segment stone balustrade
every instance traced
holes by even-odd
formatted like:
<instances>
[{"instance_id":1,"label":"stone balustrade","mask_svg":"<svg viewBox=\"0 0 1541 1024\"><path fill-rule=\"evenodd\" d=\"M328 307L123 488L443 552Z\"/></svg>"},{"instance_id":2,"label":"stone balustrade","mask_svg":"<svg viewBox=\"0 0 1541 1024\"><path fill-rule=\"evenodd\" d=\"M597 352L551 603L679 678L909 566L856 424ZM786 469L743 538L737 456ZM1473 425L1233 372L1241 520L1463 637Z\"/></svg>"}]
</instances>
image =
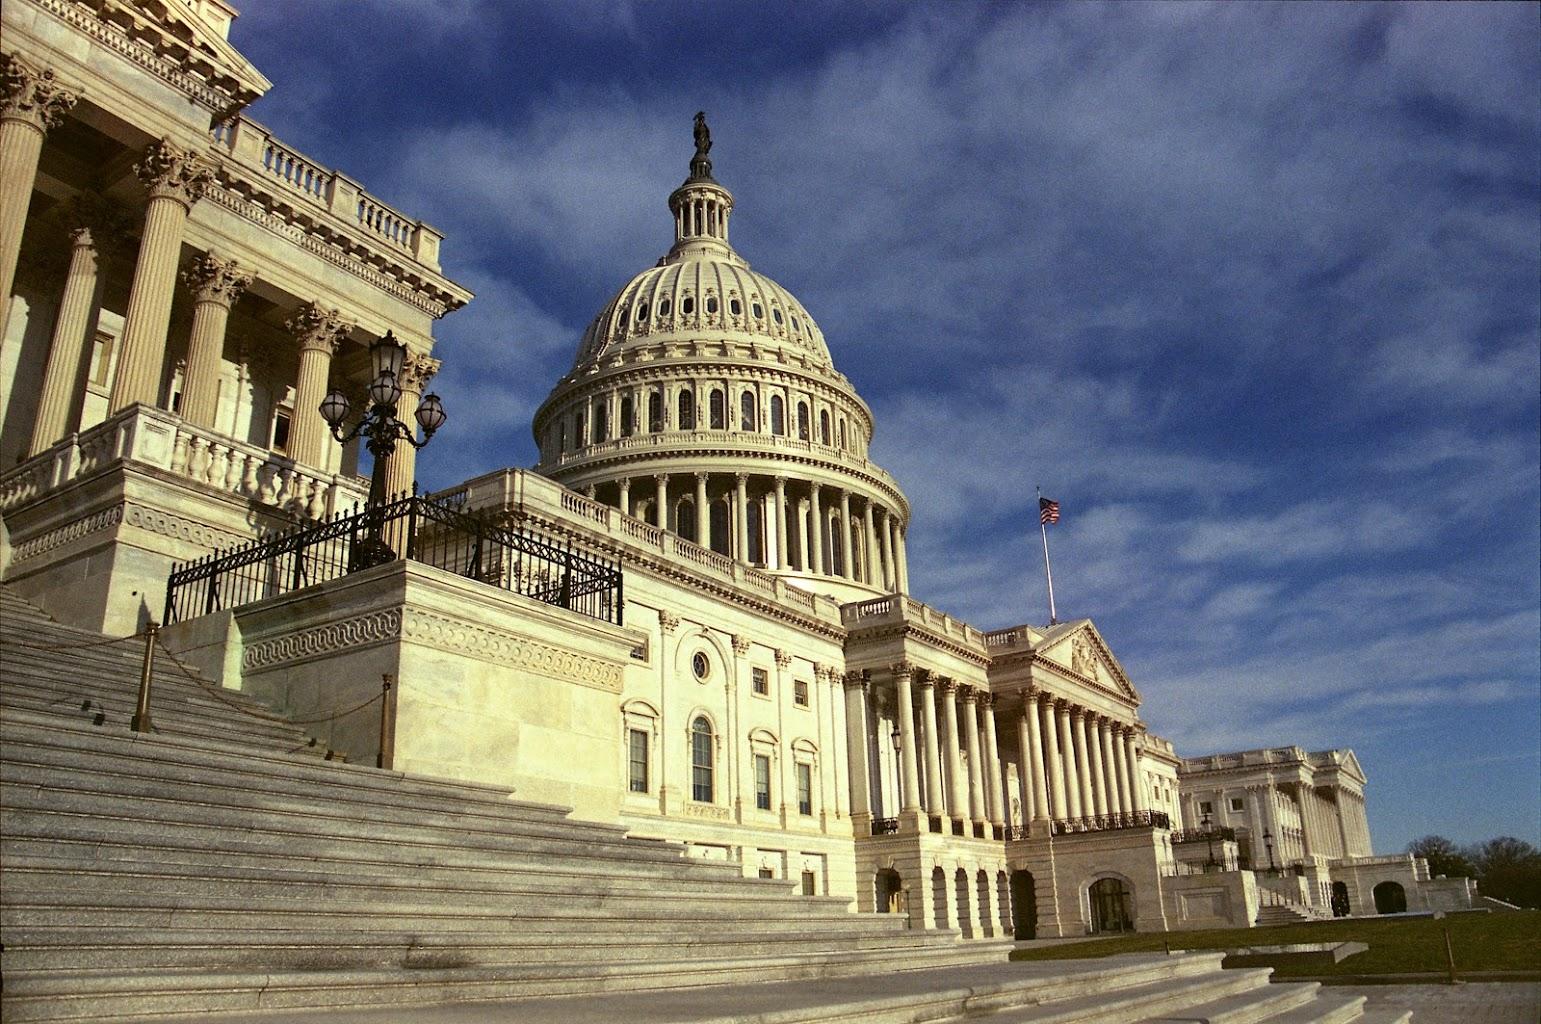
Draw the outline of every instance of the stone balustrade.
<instances>
[{"instance_id":1,"label":"stone balustrade","mask_svg":"<svg viewBox=\"0 0 1541 1024\"><path fill-rule=\"evenodd\" d=\"M948 637L959 640L983 650L986 644L986 635L976 628L965 623L910 597L902 595L886 595L882 597L844 606L841 611L843 622L848 626L873 624L884 619L903 620L921 623Z\"/></svg>"},{"instance_id":2,"label":"stone balustrade","mask_svg":"<svg viewBox=\"0 0 1541 1024\"><path fill-rule=\"evenodd\" d=\"M0 477L0 511L8 512L102 471L117 462L131 462L159 470L183 481L311 518L321 518L367 498L368 484L364 479L316 472L280 455L188 423L174 413L137 404L84 431L74 433Z\"/></svg>"}]
</instances>

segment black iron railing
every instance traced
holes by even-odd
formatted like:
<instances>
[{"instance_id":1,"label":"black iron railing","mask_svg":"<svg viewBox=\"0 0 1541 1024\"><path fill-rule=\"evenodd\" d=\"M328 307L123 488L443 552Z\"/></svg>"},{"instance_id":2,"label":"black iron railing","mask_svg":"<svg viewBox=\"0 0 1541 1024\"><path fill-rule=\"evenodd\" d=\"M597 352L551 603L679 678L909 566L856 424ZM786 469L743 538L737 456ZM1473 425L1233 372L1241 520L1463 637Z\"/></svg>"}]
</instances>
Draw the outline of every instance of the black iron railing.
<instances>
[{"instance_id":1,"label":"black iron railing","mask_svg":"<svg viewBox=\"0 0 1541 1024\"><path fill-rule=\"evenodd\" d=\"M1236 841L1236 833L1234 829L1229 827L1215 827L1207 829L1191 829L1174 831L1171 835L1171 842L1175 845L1189 843L1196 843L1214 841Z\"/></svg>"},{"instance_id":2,"label":"black iron railing","mask_svg":"<svg viewBox=\"0 0 1541 1024\"><path fill-rule=\"evenodd\" d=\"M1106 815L1055 820L1051 823L1054 836L1135 828L1170 828L1170 816L1164 812L1151 810Z\"/></svg>"},{"instance_id":3,"label":"black iron railing","mask_svg":"<svg viewBox=\"0 0 1541 1024\"><path fill-rule=\"evenodd\" d=\"M899 819L896 817L892 818L873 819L871 830L873 836L896 834L899 832Z\"/></svg>"},{"instance_id":4,"label":"black iron railing","mask_svg":"<svg viewBox=\"0 0 1541 1024\"><path fill-rule=\"evenodd\" d=\"M412 495L372 508L360 509L175 567L168 578L165 618L166 624L250 603L339 578L382 561L403 557L502 589L618 625L622 622L623 589L621 565L524 530L502 527L428 498Z\"/></svg>"},{"instance_id":5,"label":"black iron railing","mask_svg":"<svg viewBox=\"0 0 1541 1024\"><path fill-rule=\"evenodd\" d=\"M1021 841L1030 838L1030 830L1028 826L1022 825L1010 825L1006 829L1004 838L1008 841Z\"/></svg>"}]
</instances>

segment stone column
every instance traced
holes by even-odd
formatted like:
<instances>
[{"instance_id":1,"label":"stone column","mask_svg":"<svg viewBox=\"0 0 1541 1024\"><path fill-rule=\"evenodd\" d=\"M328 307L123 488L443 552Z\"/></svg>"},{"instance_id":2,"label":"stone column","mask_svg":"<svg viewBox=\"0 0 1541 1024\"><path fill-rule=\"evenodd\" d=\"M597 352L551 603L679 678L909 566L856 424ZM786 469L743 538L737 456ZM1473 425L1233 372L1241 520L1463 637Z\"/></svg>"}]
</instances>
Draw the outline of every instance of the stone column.
<instances>
[{"instance_id":1,"label":"stone column","mask_svg":"<svg viewBox=\"0 0 1541 1024\"><path fill-rule=\"evenodd\" d=\"M1068 789L1060 745L1056 702L1046 697L1041 700L1044 758L1050 788L1052 819L1059 820L1069 816Z\"/></svg>"},{"instance_id":2,"label":"stone column","mask_svg":"<svg viewBox=\"0 0 1541 1024\"><path fill-rule=\"evenodd\" d=\"M807 572L811 571L809 544L809 533L806 525L809 519L808 508L809 504L807 499L799 499L797 505L799 521L799 531L798 535L799 549L799 571Z\"/></svg>"},{"instance_id":3,"label":"stone column","mask_svg":"<svg viewBox=\"0 0 1541 1024\"><path fill-rule=\"evenodd\" d=\"M945 817L947 813L940 766L938 726L935 691L936 679L933 673L921 669L920 680L922 696L922 720L924 731L927 813L936 817Z\"/></svg>"},{"instance_id":4,"label":"stone column","mask_svg":"<svg viewBox=\"0 0 1541 1024\"><path fill-rule=\"evenodd\" d=\"M860 672L847 672L844 679L847 728L846 732L852 817L859 836L861 828L870 825L872 814L871 810L869 744L867 729L867 710L866 706L867 684Z\"/></svg>"},{"instance_id":5,"label":"stone column","mask_svg":"<svg viewBox=\"0 0 1541 1024\"><path fill-rule=\"evenodd\" d=\"M695 542L710 549L712 540L710 532L710 517L708 507L708 494L707 490L708 474L704 473L695 473L695 492L694 496L696 527Z\"/></svg>"},{"instance_id":6,"label":"stone column","mask_svg":"<svg viewBox=\"0 0 1541 1024\"><path fill-rule=\"evenodd\" d=\"M78 98L60 87L51 68L39 69L13 54L0 54L0 332L5 326L18 258L45 134L61 122Z\"/></svg>"},{"instance_id":7,"label":"stone column","mask_svg":"<svg viewBox=\"0 0 1541 1024\"><path fill-rule=\"evenodd\" d=\"M240 271L236 262L208 253L194 258L182 272L182 281L194 295L194 307L183 390L181 413L184 420L201 427L215 428L221 369L227 323L231 308L251 282L253 275ZM295 432L299 434L299 420L306 412L297 402ZM325 425L317 412L313 417L319 428Z\"/></svg>"},{"instance_id":8,"label":"stone column","mask_svg":"<svg viewBox=\"0 0 1541 1024\"><path fill-rule=\"evenodd\" d=\"M339 343L350 333L353 325L344 320L337 309L326 309L314 303L300 307L285 323L285 327L298 341L299 359L295 402L288 454L297 464L324 469L323 453L328 439L328 428L318 409L328 390L331 361ZM399 495L399 490L387 488L387 497ZM214 353L215 373L219 356ZM214 341L205 341L205 347L213 346ZM413 421L403 418L410 425Z\"/></svg>"},{"instance_id":9,"label":"stone column","mask_svg":"<svg viewBox=\"0 0 1541 1024\"><path fill-rule=\"evenodd\" d=\"M618 499L620 510L623 514L631 515L630 487L630 478L623 478L618 481Z\"/></svg>"},{"instance_id":10,"label":"stone column","mask_svg":"<svg viewBox=\"0 0 1541 1024\"><path fill-rule=\"evenodd\" d=\"M866 572L864 581L870 585L877 584L881 578L878 562L878 550L874 530L873 503L868 499L864 504L863 518L865 545L864 559Z\"/></svg>"},{"instance_id":11,"label":"stone column","mask_svg":"<svg viewBox=\"0 0 1541 1024\"><path fill-rule=\"evenodd\" d=\"M1097 814L1091 775L1088 744L1086 734L1085 712L1082 708L1076 707L1071 710L1072 740L1080 795L1084 816L1091 816Z\"/></svg>"},{"instance_id":12,"label":"stone column","mask_svg":"<svg viewBox=\"0 0 1541 1024\"><path fill-rule=\"evenodd\" d=\"M29 456L39 454L60 440L77 425L76 410L92 347L91 326L98 280L99 259L91 228L79 227L71 232L71 255L64 288L48 354L38 408L28 452Z\"/></svg>"},{"instance_id":13,"label":"stone column","mask_svg":"<svg viewBox=\"0 0 1541 1024\"><path fill-rule=\"evenodd\" d=\"M1021 818L1016 824L1023 826L1028 825L1035 816L1035 803L1038 792L1032 781L1033 769L1030 751L1029 714L1025 709L1017 718L1017 737L1019 753L1018 766L1019 785L1022 793Z\"/></svg>"},{"instance_id":14,"label":"stone column","mask_svg":"<svg viewBox=\"0 0 1541 1024\"><path fill-rule=\"evenodd\" d=\"M983 822L987 818L983 788L983 768L979 746L979 724L976 711L978 694L972 687L965 687L963 694L965 720L963 724L964 736L968 757L969 817L972 822Z\"/></svg>"},{"instance_id":15,"label":"stone column","mask_svg":"<svg viewBox=\"0 0 1541 1024\"><path fill-rule=\"evenodd\" d=\"M1131 807L1137 813L1146 809L1143 782L1140 771L1139 760L1138 738L1135 730L1131 730L1125 740L1125 753L1130 779Z\"/></svg>"},{"instance_id":16,"label":"stone column","mask_svg":"<svg viewBox=\"0 0 1541 1024\"><path fill-rule=\"evenodd\" d=\"M841 489L839 499L841 540L842 544L843 562L841 575L850 580L855 581L857 577L855 570L855 562L852 538L849 492Z\"/></svg>"},{"instance_id":17,"label":"stone column","mask_svg":"<svg viewBox=\"0 0 1541 1024\"><path fill-rule=\"evenodd\" d=\"M212 171L200 160L165 139L150 145L135 171L150 193L125 319L118 367L109 402L109 414L137 403L154 405L159 398L170 313L185 224L191 208L212 181Z\"/></svg>"},{"instance_id":18,"label":"stone column","mask_svg":"<svg viewBox=\"0 0 1541 1024\"><path fill-rule=\"evenodd\" d=\"M1035 820L1050 818L1049 793L1044 766L1044 755L1041 729L1040 696L1038 692L1026 693L1023 716L1027 727L1027 742L1024 746L1024 758L1030 766L1032 786L1032 800L1031 809L1026 811L1027 815Z\"/></svg>"},{"instance_id":19,"label":"stone column","mask_svg":"<svg viewBox=\"0 0 1541 1024\"><path fill-rule=\"evenodd\" d=\"M400 383L402 394L397 406L397 417L413 431L417 430L415 416L421 398L428 384L441 367L441 361L409 350L403 365ZM416 484L415 470L416 448L404 441L397 444L393 453L386 461L385 489L388 496L412 493Z\"/></svg>"},{"instance_id":20,"label":"stone column","mask_svg":"<svg viewBox=\"0 0 1541 1024\"><path fill-rule=\"evenodd\" d=\"M1121 814L1125 809L1119 799L1115 761L1112 750L1112 737L1113 723L1107 717L1099 717L1097 724L1097 741L1102 769L1100 776L1103 782L1109 814Z\"/></svg>"},{"instance_id":21,"label":"stone column","mask_svg":"<svg viewBox=\"0 0 1541 1024\"><path fill-rule=\"evenodd\" d=\"M662 530L668 529L668 474L656 474L654 478L655 482L655 525Z\"/></svg>"},{"instance_id":22,"label":"stone column","mask_svg":"<svg viewBox=\"0 0 1541 1024\"><path fill-rule=\"evenodd\" d=\"M914 721L912 683L913 669L909 662L900 662L893 664L892 669L897 696L897 712L900 732L902 789L901 810L906 813L920 813L919 778Z\"/></svg>"},{"instance_id":23,"label":"stone column","mask_svg":"<svg viewBox=\"0 0 1541 1024\"><path fill-rule=\"evenodd\" d=\"M881 529L882 557L882 581L884 589L890 592L897 592L897 577L894 571L893 552L891 531L892 515L885 510Z\"/></svg>"},{"instance_id":24,"label":"stone column","mask_svg":"<svg viewBox=\"0 0 1541 1024\"><path fill-rule=\"evenodd\" d=\"M1075 747L1072 734L1071 707L1068 701L1060 700L1055 703L1058 722L1058 736L1062 762L1065 773L1065 786L1069 815L1074 818L1080 818L1086 813L1082 799L1082 788L1079 768L1075 755Z\"/></svg>"},{"instance_id":25,"label":"stone column","mask_svg":"<svg viewBox=\"0 0 1541 1024\"><path fill-rule=\"evenodd\" d=\"M896 523L894 542L900 593L908 594L910 590L908 571L906 538L904 530Z\"/></svg>"},{"instance_id":26,"label":"stone column","mask_svg":"<svg viewBox=\"0 0 1541 1024\"><path fill-rule=\"evenodd\" d=\"M1132 814L1135 809L1132 794L1132 784L1128 774L1127 759L1124 755L1124 743L1130 732L1127 726L1115 723L1112 733L1112 751L1111 758L1115 766L1120 805L1123 812Z\"/></svg>"},{"instance_id":27,"label":"stone column","mask_svg":"<svg viewBox=\"0 0 1541 1024\"><path fill-rule=\"evenodd\" d=\"M1004 827L1006 820L1001 763L999 755L997 729L994 712L995 698L990 693L982 693L980 697L984 728L984 750L987 781L986 793L989 819L995 827Z\"/></svg>"},{"instance_id":28,"label":"stone column","mask_svg":"<svg viewBox=\"0 0 1541 1024\"><path fill-rule=\"evenodd\" d=\"M748 517L747 474L738 472L735 476L735 503L734 516L736 528L736 556L738 560L746 563L750 561L750 548L748 538Z\"/></svg>"},{"instance_id":29,"label":"stone column","mask_svg":"<svg viewBox=\"0 0 1541 1024\"><path fill-rule=\"evenodd\" d=\"M968 819L968 803L959 745L959 729L956 702L957 683L944 677L941 682L943 692L948 768L948 811L952 819L962 821Z\"/></svg>"},{"instance_id":30,"label":"stone column","mask_svg":"<svg viewBox=\"0 0 1541 1024\"><path fill-rule=\"evenodd\" d=\"M785 569L790 568L788 545L789 535L787 523L786 478L778 475L773 480L776 523L777 553L776 568Z\"/></svg>"},{"instance_id":31,"label":"stone column","mask_svg":"<svg viewBox=\"0 0 1541 1024\"><path fill-rule=\"evenodd\" d=\"M1083 722L1086 735L1087 756L1091 786L1092 813L1097 816L1106 816L1109 812L1109 808L1101 748L1101 740L1099 720L1096 715L1088 713Z\"/></svg>"},{"instance_id":32,"label":"stone column","mask_svg":"<svg viewBox=\"0 0 1541 1024\"><path fill-rule=\"evenodd\" d=\"M813 564L812 571L820 575L825 574L822 514L820 498L821 486L814 482L810 487L810 514L809 518Z\"/></svg>"},{"instance_id":33,"label":"stone column","mask_svg":"<svg viewBox=\"0 0 1541 1024\"><path fill-rule=\"evenodd\" d=\"M845 816L850 812L849 803L850 799L849 788L841 782L849 776L848 750L838 740L846 735L845 695L842 673L833 666L827 669L827 683L830 707L830 749L832 754L827 767L820 765L830 776L829 786L834 792L834 804L837 818Z\"/></svg>"}]
</instances>

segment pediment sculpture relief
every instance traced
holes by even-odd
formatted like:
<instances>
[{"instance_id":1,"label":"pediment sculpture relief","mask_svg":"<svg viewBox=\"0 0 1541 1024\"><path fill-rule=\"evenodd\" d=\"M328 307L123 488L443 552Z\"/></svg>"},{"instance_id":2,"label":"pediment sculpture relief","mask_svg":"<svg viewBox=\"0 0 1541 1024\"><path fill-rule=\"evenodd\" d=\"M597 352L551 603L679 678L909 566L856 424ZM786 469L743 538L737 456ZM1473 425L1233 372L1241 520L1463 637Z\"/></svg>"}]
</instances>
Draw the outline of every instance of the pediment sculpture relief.
<instances>
[{"instance_id":1,"label":"pediment sculpture relief","mask_svg":"<svg viewBox=\"0 0 1541 1024\"><path fill-rule=\"evenodd\" d=\"M1093 679L1097 679L1097 659L1090 641L1084 636L1076 637L1072 644L1071 667L1073 671Z\"/></svg>"}]
</instances>

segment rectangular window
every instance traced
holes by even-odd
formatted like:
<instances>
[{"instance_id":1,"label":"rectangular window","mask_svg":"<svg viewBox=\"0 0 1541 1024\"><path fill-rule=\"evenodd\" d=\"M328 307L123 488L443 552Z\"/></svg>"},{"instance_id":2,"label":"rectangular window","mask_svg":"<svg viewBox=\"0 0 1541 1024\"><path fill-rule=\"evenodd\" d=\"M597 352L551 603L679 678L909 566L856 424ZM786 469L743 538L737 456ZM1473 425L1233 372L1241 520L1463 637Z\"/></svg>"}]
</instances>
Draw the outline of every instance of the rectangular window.
<instances>
[{"instance_id":1,"label":"rectangular window","mask_svg":"<svg viewBox=\"0 0 1541 1024\"><path fill-rule=\"evenodd\" d=\"M1199 810L1201 815L1211 815L1213 812L1213 806L1211 801L1199 801Z\"/></svg>"},{"instance_id":2,"label":"rectangular window","mask_svg":"<svg viewBox=\"0 0 1541 1024\"><path fill-rule=\"evenodd\" d=\"M809 693L808 684L806 681L798 680L794 682L794 701L796 705L804 707L809 707Z\"/></svg>"},{"instance_id":3,"label":"rectangular window","mask_svg":"<svg viewBox=\"0 0 1541 1024\"><path fill-rule=\"evenodd\" d=\"M755 799L757 808L764 810L771 810L771 802L770 760L767 755L754 755Z\"/></svg>"},{"instance_id":4,"label":"rectangular window","mask_svg":"<svg viewBox=\"0 0 1541 1024\"><path fill-rule=\"evenodd\" d=\"M1239 812L1244 809L1244 802L1243 798L1238 798L1234 797L1230 799L1230 811Z\"/></svg>"},{"instance_id":5,"label":"rectangular window","mask_svg":"<svg viewBox=\"0 0 1541 1024\"><path fill-rule=\"evenodd\" d=\"M802 871L802 894L806 896L816 895L817 891L817 883L815 871L807 870Z\"/></svg>"},{"instance_id":6,"label":"rectangular window","mask_svg":"<svg viewBox=\"0 0 1541 1024\"><path fill-rule=\"evenodd\" d=\"M768 672L764 669L755 667L752 671L752 686L754 694L763 695L767 695L770 693Z\"/></svg>"},{"instance_id":7,"label":"rectangular window","mask_svg":"<svg viewBox=\"0 0 1541 1024\"><path fill-rule=\"evenodd\" d=\"M270 446L273 451L283 454L288 454L289 441L292 419L292 410L281 408L275 412L273 422L272 442Z\"/></svg>"},{"instance_id":8,"label":"rectangular window","mask_svg":"<svg viewBox=\"0 0 1541 1024\"><path fill-rule=\"evenodd\" d=\"M811 765L806 763L798 763L796 767L797 777L799 814L811 817L813 813Z\"/></svg>"},{"instance_id":9,"label":"rectangular window","mask_svg":"<svg viewBox=\"0 0 1541 1024\"><path fill-rule=\"evenodd\" d=\"M632 729L629 733L629 791L636 793L645 793L649 792L648 767L648 733L642 730Z\"/></svg>"},{"instance_id":10,"label":"rectangular window","mask_svg":"<svg viewBox=\"0 0 1541 1024\"><path fill-rule=\"evenodd\" d=\"M89 378L90 383L100 387L109 386L116 338L105 332L99 331L95 334Z\"/></svg>"}]
</instances>

